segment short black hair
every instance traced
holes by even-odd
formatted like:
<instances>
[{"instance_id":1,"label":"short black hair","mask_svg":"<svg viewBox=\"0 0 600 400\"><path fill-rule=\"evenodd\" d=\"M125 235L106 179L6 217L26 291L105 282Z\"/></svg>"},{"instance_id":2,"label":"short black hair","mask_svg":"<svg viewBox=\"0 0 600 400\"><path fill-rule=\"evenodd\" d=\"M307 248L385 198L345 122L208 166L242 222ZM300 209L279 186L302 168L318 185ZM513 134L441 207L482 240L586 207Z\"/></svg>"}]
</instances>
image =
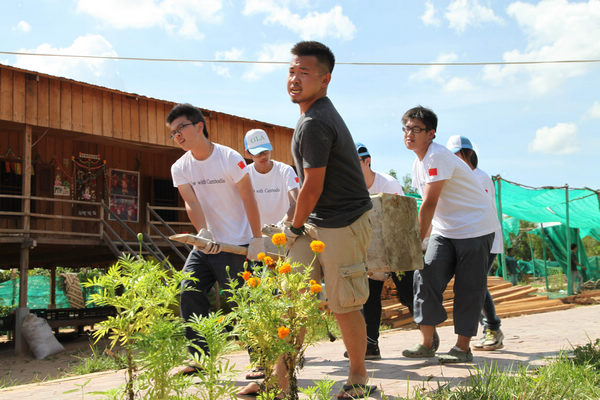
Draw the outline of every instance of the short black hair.
<instances>
[{"instance_id":1,"label":"short black hair","mask_svg":"<svg viewBox=\"0 0 600 400\"><path fill-rule=\"evenodd\" d=\"M419 105L419 106L412 108L405 112L402 118L402 123L405 125L408 121L408 119L417 119L421 121L425 126L428 131L433 129L437 131L437 125L438 121L437 116L433 111L427 108L423 107Z\"/></svg>"},{"instance_id":2,"label":"short black hair","mask_svg":"<svg viewBox=\"0 0 600 400\"><path fill-rule=\"evenodd\" d=\"M174 120L181 116L184 116L189 119L192 123L196 124L199 122L203 122L203 132L206 138L208 138L208 132L205 119L201 111L196 107L188 103L180 103L173 107L173 108L166 117L166 121L167 125L171 124Z\"/></svg>"},{"instance_id":3,"label":"short black hair","mask_svg":"<svg viewBox=\"0 0 600 400\"><path fill-rule=\"evenodd\" d=\"M458 151L459 154L460 152L463 157L463 159L468 160L470 165L473 169L477 168L478 164L478 158L476 152L471 149L463 148Z\"/></svg>"},{"instance_id":4,"label":"short black hair","mask_svg":"<svg viewBox=\"0 0 600 400\"><path fill-rule=\"evenodd\" d=\"M315 56L320 64L326 68L327 72L332 73L335 63L335 57L332 51L325 45L319 42L315 41L302 41L295 44L292 48L291 53L296 56Z\"/></svg>"}]
</instances>

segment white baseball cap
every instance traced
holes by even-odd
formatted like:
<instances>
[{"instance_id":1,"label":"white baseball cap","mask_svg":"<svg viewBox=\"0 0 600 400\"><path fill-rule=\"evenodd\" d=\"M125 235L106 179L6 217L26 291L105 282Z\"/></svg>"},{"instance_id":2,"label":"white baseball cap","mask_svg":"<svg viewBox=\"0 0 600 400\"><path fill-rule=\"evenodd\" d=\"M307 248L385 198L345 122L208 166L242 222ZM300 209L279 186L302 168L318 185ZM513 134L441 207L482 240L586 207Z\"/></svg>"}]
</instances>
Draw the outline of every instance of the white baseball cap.
<instances>
[{"instance_id":1,"label":"white baseball cap","mask_svg":"<svg viewBox=\"0 0 600 400\"><path fill-rule=\"evenodd\" d=\"M264 130L260 129L252 129L247 132L245 136L244 141L245 148L249 153L253 155L257 155L262 152L268 150L272 150L272 145L271 145L267 134Z\"/></svg>"},{"instance_id":2,"label":"white baseball cap","mask_svg":"<svg viewBox=\"0 0 600 400\"><path fill-rule=\"evenodd\" d=\"M446 146L451 152L456 153L462 149L469 149L474 150L473 146L470 140L463 136L458 135L454 135L449 138Z\"/></svg>"}]
</instances>

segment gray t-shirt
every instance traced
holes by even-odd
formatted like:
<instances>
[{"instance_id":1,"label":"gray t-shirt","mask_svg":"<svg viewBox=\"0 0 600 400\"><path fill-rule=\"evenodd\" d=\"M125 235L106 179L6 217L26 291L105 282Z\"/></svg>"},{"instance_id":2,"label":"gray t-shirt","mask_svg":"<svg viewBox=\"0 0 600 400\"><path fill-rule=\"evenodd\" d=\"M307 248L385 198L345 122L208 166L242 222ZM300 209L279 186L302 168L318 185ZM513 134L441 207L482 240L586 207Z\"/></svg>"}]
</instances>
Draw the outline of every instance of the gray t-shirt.
<instances>
[{"instance_id":1,"label":"gray t-shirt","mask_svg":"<svg viewBox=\"0 0 600 400\"><path fill-rule=\"evenodd\" d=\"M315 168L326 167L323 191L308 221L320 227L335 228L348 226L368 210L373 208L361 169L358 156L353 139L343 120L327 96L317 100L305 114L301 116L297 124L292 140L292 152L300 181L304 181L304 168Z\"/></svg>"}]
</instances>

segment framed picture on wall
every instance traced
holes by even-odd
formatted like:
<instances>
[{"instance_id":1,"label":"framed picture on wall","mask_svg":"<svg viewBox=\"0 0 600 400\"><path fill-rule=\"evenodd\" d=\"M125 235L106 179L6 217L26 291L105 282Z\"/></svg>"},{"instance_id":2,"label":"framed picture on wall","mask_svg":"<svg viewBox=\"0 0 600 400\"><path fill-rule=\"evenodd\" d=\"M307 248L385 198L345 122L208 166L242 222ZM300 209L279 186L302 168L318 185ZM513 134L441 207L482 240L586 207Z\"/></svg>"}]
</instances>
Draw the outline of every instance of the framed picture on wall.
<instances>
[{"instance_id":1,"label":"framed picture on wall","mask_svg":"<svg viewBox=\"0 0 600 400\"><path fill-rule=\"evenodd\" d=\"M138 222L139 198L139 172L116 169L110 169L109 199L109 206L111 211L120 219L127 222ZM116 220L111 213L108 220Z\"/></svg>"}]
</instances>

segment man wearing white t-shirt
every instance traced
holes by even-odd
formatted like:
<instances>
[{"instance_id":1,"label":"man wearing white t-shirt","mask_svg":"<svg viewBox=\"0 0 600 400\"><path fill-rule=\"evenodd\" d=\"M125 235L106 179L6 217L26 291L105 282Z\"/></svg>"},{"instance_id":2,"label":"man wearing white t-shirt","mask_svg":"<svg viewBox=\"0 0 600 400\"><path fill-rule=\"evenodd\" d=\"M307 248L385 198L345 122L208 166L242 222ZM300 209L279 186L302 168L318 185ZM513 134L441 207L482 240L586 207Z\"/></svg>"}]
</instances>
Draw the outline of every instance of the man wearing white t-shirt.
<instances>
[{"instance_id":1,"label":"man wearing white t-shirt","mask_svg":"<svg viewBox=\"0 0 600 400\"><path fill-rule=\"evenodd\" d=\"M443 146L433 142L437 127L437 117L433 111L419 106L407 111L402 118L405 146L417 155L413 165L413 179L412 186L416 188L423 199L418 216L422 241L431 227L431 233L424 259L424 268L414 272L414 319L422 333L422 343L403 351L403 355L410 358L435 357L433 342L435 327L448 318L442 303L444 290L451 279L455 277L453 313L454 325L457 340L455 345L447 354L437 357L440 363L471 362L473 357L470 348L470 340L477 332L479 316L482 308L487 281L487 263L496 229L499 224L490 200L471 168Z\"/></svg>"},{"instance_id":2,"label":"man wearing white t-shirt","mask_svg":"<svg viewBox=\"0 0 600 400\"><path fill-rule=\"evenodd\" d=\"M180 304L181 316L187 322L192 315L207 316L210 308L208 293L216 281L223 287L227 286L229 279L239 279L238 274L243 270L244 256L225 252L221 252L219 243L248 246L248 259L256 259L257 253L264 251L258 208L245 162L241 155L231 148L214 143L209 140L205 120L199 109L189 104L178 104L171 110L166 119L167 125L171 131L171 137L186 153L172 165L171 171L173 182L184 201L186 211L191 222L198 231L198 236L212 241L209 245L202 249L194 249L189 255L183 268L184 272L189 272L198 281L184 281L181 287L190 287L194 290L182 290ZM196 345L208 352L205 341L192 329L186 327L186 337ZM183 374L192 373L198 368L194 365L188 365L176 371ZM189 351L193 354L199 352L191 345ZM230 268L228 277L226 266Z\"/></svg>"},{"instance_id":3,"label":"man wearing white t-shirt","mask_svg":"<svg viewBox=\"0 0 600 400\"><path fill-rule=\"evenodd\" d=\"M390 276L389 273L379 272L369 276L369 296L363 307L363 313L367 328L367 347L365 356L365 360L377 360L381 359L380 350L378 344L379 332L382 310L381 299L381 295L385 280ZM366 146L361 143L356 143L356 147L360 162L361 168L369 194L386 193L400 195L404 195L402 187L398 181L393 177L387 174L372 170L371 165L371 156ZM403 274L401 279L394 273L390 274L396 286L398 296L402 304L408 307L412 315L413 308L412 277L412 271ZM343 355L347 357L347 352Z\"/></svg>"},{"instance_id":4,"label":"man wearing white t-shirt","mask_svg":"<svg viewBox=\"0 0 600 400\"><path fill-rule=\"evenodd\" d=\"M446 147L453 153L466 163L473 171L479 180L488 196L491 198L494 212L496 212L495 189L493 182L487 173L478 168L478 157L470 140L464 136L454 135L449 138ZM504 336L500 328L501 322L495 310L495 305L489 289L486 288L481 322L483 326L483 337L473 345L475 350L495 350L503 347L503 340ZM502 232L498 224L498 228L495 232L494 240L487 266L488 274L496 255L504 252Z\"/></svg>"},{"instance_id":5,"label":"man wearing white t-shirt","mask_svg":"<svg viewBox=\"0 0 600 400\"><path fill-rule=\"evenodd\" d=\"M252 159L253 163L248 166L248 172L250 176L258 206L262 225L269 224L276 224L281 221L292 220L298 193L299 179L291 166L271 159L272 146L266 132L260 129L251 129L246 134L244 140L246 155Z\"/></svg>"}]
</instances>

